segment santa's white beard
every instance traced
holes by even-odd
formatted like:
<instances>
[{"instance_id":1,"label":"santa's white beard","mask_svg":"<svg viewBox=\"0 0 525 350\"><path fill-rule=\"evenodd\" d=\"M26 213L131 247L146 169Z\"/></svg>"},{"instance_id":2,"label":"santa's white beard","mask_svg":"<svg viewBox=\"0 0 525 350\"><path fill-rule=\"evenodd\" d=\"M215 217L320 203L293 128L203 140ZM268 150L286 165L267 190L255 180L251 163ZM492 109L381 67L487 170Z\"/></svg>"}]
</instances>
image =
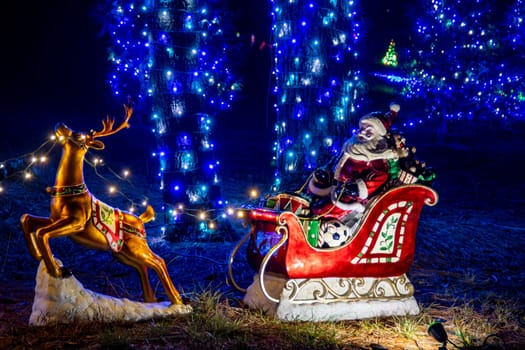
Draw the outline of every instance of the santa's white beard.
<instances>
[{"instance_id":1,"label":"santa's white beard","mask_svg":"<svg viewBox=\"0 0 525 350\"><path fill-rule=\"evenodd\" d=\"M388 146L386 139L381 137L370 140L361 140L357 137L352 137L351 139L345 147L345 151L354 159L359 160L365 160L369 161L377 159L387 159L394 158L394 152Z\"/></svg>"}]
</instances>

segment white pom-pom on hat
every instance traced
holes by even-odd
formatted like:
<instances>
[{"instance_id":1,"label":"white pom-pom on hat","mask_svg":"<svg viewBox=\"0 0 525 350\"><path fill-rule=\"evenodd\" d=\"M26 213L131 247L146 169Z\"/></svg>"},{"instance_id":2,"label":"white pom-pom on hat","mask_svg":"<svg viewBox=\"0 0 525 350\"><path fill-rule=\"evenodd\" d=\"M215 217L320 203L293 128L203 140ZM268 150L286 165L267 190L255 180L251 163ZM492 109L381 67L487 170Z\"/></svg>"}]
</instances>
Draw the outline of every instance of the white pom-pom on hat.
<instances>
[{"instance_id":1,"label":"white pom-pom on hat","mask_svg":"<svg viewBox=\"0 0 525 350\"><path fill-rule=\"evenodd\" d=\"M392 102L394 103L391 103L389 107L390 109L390 111L392 111L396 113L398 113L400 110L400 105L398 103Z\"/></svg>"}]
</instances>

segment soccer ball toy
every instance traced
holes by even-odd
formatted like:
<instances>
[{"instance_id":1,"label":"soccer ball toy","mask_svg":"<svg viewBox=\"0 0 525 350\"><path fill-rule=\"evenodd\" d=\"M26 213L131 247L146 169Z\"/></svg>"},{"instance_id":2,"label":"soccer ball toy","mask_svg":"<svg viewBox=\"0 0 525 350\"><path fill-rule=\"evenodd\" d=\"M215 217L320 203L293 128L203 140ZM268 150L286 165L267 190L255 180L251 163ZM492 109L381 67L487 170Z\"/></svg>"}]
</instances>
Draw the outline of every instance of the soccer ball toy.
<instances>
[{"instance_id":1,"label":"soccer ball toy","mask_svg":"<svg viewBox=\"0 0 525 350\"><path fill-rule=\"evenodd\" d=\"M325 248L338 247L342 245L349 239L350 235L350 228L337 220L329 220L320 224L320 231L323 237L321 248Z\"/></svg>"}]
</instances>

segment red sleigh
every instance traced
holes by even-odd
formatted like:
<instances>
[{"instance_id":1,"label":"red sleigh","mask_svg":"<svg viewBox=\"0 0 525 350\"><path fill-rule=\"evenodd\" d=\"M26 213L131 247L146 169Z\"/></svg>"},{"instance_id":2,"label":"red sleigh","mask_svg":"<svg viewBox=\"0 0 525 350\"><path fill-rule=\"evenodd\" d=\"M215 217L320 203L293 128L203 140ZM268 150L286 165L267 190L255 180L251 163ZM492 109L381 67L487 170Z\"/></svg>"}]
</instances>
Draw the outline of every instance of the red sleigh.
<instances>
[{"instance_id":1,"label":"red sleigh","mask_svg":"<svg viewBox=\"0 0 525 350\"><path fill-rule=\"evenodd\" d=\"M424 205L434 206L438 200L438 194L429 187L418 184L409 184L391 188L371 201L357 224L353 236L340 247L330 248L318 248L309 243L314 240L308 235L315 231L316 220L296 214L292 211L284 211L265 208L256 208L247 211L247 220L251 229L235 247L230 256L229 265L229 275L233 285L238 289L246 293L245 302L250 306L263 309L285 320L331 320L352 319L394 315L417 314L419 309L413 297L413 286L405 275L413 261L417 228L420 214ZM238 286L233 277L233 264L235 256L240 248L248 240L247 258L250 265L257 273L254 283L246 290ZM298 212L302 203L297 204L293 210Z\"/></svg>"}]
</instances>

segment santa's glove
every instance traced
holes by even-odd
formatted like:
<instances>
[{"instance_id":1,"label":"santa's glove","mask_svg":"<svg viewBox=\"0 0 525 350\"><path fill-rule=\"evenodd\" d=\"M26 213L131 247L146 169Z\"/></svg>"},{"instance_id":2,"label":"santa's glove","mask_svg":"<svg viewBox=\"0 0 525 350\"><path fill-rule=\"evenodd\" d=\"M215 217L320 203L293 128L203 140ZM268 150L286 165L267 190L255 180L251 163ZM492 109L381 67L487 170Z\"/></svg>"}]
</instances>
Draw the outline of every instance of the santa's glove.
<instances>
[{"instance_id":1,"label":"santa's glove","mask_svg":"<svg viewBox=\"0 0 525 350\"><path fill-rule=\"evenodd\" d=\"M335 191L336 197L340 202L347 203L353 202L359 199L359 189L358 185L354 182L350 182L352 183L341 183L336 187Z\"/></svg>"},{"instance_id":2,"label":"santa's glove","mask_svg":"<svg viewBox=\"0 0 525 350\"><path fill-rule=\"evenodd\" d=\"M410 154L410 152L408 148L407 147L404 147L400 148L395 148L394 151L397 154L398 158L398 159L403 158L407 158Z\"/></svg>"},{"instance_id":3,"label":"santa's glove","mask_svg":"<svg viewBox=\"0 0 525 350\"><path fill-rule=\"evenodd\" d=\"M316 187L321 188L327 188L331 186L332 184L332 180L333 176L331 171L326 169L316 169L313 174L313 182Z\"/></svg>"}]
</instances>

